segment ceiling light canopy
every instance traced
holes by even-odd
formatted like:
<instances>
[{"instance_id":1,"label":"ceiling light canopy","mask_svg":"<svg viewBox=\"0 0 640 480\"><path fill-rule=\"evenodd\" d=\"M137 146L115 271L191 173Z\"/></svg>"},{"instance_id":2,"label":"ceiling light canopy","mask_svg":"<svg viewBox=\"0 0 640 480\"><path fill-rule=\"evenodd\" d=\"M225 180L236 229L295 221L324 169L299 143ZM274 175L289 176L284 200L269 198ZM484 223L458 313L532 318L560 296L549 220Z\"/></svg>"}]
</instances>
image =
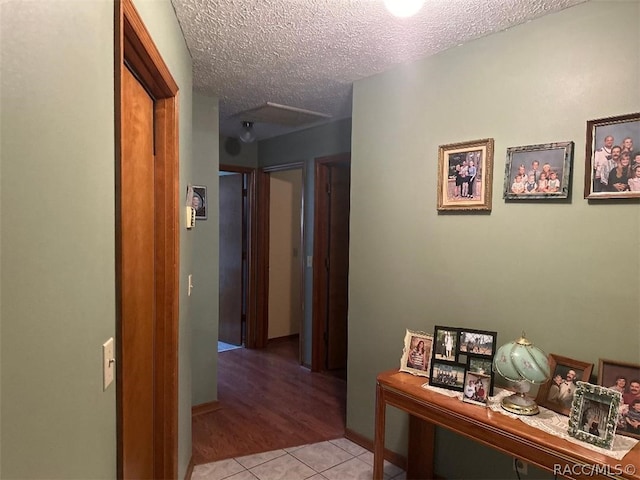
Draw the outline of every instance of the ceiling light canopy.
<instances>
[{"instance_id":1,"label":"ceiling light canopy","mask_svg":"<svg viewBox=\"0 0 640 480\"><path fill-rule=\"evenodd\" d=\"M424 0L384 0L384 3L388 11L392 14L397 17L404 18L409 17L416 14L422 7L424 3Z\"/></svg>"},{"instance_id":2,"label":"ceiling light canopy","mask_svg":"<svg viewBox=\"0 0 640 480\"><path fill-rule=\"evenodd\" d=\"M253 126L253 122L247 121L242 121L241 124L242 124L241 131L239 135L240 140L245 143L251 143L256 140L256 135Z\"/></svg>"}]
</instances>

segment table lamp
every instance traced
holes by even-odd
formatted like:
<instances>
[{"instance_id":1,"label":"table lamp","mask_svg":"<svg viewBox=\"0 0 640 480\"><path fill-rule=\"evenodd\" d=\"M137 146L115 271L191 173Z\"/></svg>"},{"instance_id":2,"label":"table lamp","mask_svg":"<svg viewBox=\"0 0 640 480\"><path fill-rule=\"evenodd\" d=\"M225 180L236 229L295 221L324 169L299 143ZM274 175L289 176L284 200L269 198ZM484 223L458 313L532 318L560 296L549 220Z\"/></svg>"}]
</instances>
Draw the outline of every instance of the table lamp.
<instances>
[{"instance_id":1,"label":"table lamp","mask_svg":"<svg viewBox=\"0 0 640 480\"><path fill-rule=\"evenodd\" d=\"M525 336L524 331L522 336L518 339L502 346L498 350L494 358L494 369L504 378L515 383L517 389L515 394L505 397L502 401L502 408L512 413L523 415L534 415L539 413L538 406L532 398L527 396L531 384L542 384L548 381L550 377L550 369L547 355L540 349L534 346Z\"/></svg>"}]
</instances>

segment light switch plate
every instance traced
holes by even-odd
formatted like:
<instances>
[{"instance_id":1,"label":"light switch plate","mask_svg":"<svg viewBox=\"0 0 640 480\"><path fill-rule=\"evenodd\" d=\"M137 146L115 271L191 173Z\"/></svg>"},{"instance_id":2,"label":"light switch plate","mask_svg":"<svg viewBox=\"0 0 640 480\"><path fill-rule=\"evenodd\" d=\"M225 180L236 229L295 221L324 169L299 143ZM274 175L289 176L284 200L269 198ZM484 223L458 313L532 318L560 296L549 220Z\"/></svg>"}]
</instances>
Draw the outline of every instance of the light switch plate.
<instances>
[{"instance_id":1,"label":"light switch plate","mask_svg":"<svg viewBox=\"0 0 640 480\"><path fill-rule=\"evenodd\" d=\"M103 390L106 390L113 381L114 380L115 368L114 341L113 337L106 341L103 345Z\"/></svg>"}]
</instances>

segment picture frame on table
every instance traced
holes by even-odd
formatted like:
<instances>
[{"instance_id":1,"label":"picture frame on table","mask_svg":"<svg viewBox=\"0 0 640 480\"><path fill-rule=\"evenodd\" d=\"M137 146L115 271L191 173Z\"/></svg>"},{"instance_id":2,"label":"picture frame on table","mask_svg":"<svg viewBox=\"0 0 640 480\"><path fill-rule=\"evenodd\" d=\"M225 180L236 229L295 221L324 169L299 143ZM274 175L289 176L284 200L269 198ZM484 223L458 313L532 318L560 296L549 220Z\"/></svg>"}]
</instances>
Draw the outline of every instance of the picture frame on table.
<instances>
[{"instance_id":1,"label":"picture frame on table","mask_svg":"<svg viewBox=\"0 0 640 480\"><path fill-rule=\"evenodd\" d=\"M404 348L400 363L400 371L410 373L414 375L428 377L430 373L430 363L432 354L433 336L424 332L416 331L407 329L404 340Z\"/></svg>"},{"instance_id":2,"label":"picture frame on table","mask_svg":"<svg viewBox=\"0 0 640 480\"><path fill-rule=\"evenodd\" d=\"M586 382L578 381L577 387L570 411L568 426L568 434L576 439L607 449L611 449L614 439L618 421L618 414L622 396L618 391Z\"/></svg>"},{"instance_id":3,"label":"picture frame on table","mask_svg":"<svg viewBox=\"0 0 640 480\"><path fill-rule=\"evenodd\" d=\"M587 121L586 138L584 198L591 200L608 199L614 198L619 199L640 198L640 112Z\"/></svg>"},{"instance_id":4,"label":"picture frame on table","mask_svg":"<svg viewBox=\"0 0 640 480\"><path fill-rule=\"evenodd\" d=\"M589 382L594 364L577 360L554 354L549 354L548 358L551 375L551 379L539 387L535 401L539 405L564 415L569 415L574 396L577 389L577 381Z\"/></svg>"},{"instance_id":5,"label":"picture frame on table","mask_svg":"<svg viewBox=\"0 0 640 480\"><path fill-rule=\"evenodd\" d=\"M570 141L560 142L507 148L503 199L508 200L538 200L565 199L569 197L570 179L573 157L574 143Z\"/></svg>"},{"instance_id":6,"label":"picture frame on table","mask_svg":"<svg viewBox=\"0 0 640 480\"><path fill-rule=\"evenodd\" d=\"M476 401L470 403L486 403L486 398L492 394L494 381L492 364L496 346L497 332L437 325L434 328L430 379L429 384L444 388L463 392L470 378L479 388L482 384L481 395L475 394L470 398Z\"/></svg>"},{"instance_id":7,"label":"picture frame on table","mask_svg":"<svg viewBox=\"0 0 640 480\"><path fill-rule=\"evenodd\" d=\"M617 429L617 434L636 438L640 439L640 364L636 364L601 358L598 363L598 367L597 384L604 387L620 392L622 396L620 407Z\"/></svg>"},{"instance_id":8,"label":"picture frame on table","mask_svg":"<svg viewBox=\"0 0 640 480\"><path fill-rule=\"evenodd\" d=\"M441 212L448 211L490 211L492 206L492 185L494 142L493 138L477 140L443 145L439 146L438 166L437 210Z\"/></svg>"},{"instance_id":9,"label":"picture frame on table","mask_svg":"<svg viewBox=\"0 0 640 480\"><path fill-rule=\"evenodd\" d=\"M196 219L207 220L207 211L208 207L207 202L207 186L193 186L192 206L195 210L196 215Z\"/></svg>"},{"instance_id":10,"label":"picture frame on table","mask_svg":"<svg viewBox=\"0 0 640 480\"><path fill-rule=\"evenodd\" d=\"M463 401L479 405L486 406L492 389L493 377L490 375L478 373L471 370L467 369L465 373L464 382Z\"/></svg>"}]
</instances>

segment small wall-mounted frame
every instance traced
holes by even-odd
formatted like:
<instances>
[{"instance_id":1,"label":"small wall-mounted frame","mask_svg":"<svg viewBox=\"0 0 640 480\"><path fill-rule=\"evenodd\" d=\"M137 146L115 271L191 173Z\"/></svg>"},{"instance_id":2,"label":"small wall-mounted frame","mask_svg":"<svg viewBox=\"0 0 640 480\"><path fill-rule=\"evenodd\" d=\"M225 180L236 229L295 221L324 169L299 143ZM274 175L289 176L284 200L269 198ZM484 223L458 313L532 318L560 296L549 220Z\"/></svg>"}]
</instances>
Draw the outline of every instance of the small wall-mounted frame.
<instances>
[{"instance_id":1,"label":"small wall-mounted frame","mask_svg":"<svg viewBox=\"0 0 640 480\"><path fill-rule=\"evenodd\" d=\"M640 439L640 364L621 362L613 360L599 359L597 383L601 386L620 392L622 396L617 428L617 434L628 436Z\"/></svg>"},{"instance_id":2,"label":"small wall-mounted frame","mask_svg":"<svg viewBox=\"0 0 640 480\"><path fill-rule=\"evenodd\" d=\"M428 377L430 370L430 363L433 341L433 336L426 333L407 329L405 333L403 354L401 360L400 371L408 372L415 375Z\"/></svg>"},{"instance_id":3,"label":"small wall-mounted frame","mask_svg":"<svg viewBox=\"0 0 640 480\"><path fill-rule=\"evenodd\" d=\"M629 198L640 198L640 112L636 113L587 121L585 165L585 186L584 197L588 199Z\"/></svg>"},{"instance_id":4,"label":"small wall-mounted frame","mask_svg":"<svg viewBox=\"0 0 640 480\"><path fill-rule=\"evenodd\" d=\"M438 190L437 207L438 211L454 211L491 210L493 159L494 139L487 139L443 145L439 146L438 165Z\"/></svg>"},{"instance_id":5,"label":"small wall-mounted frame","mask_svg":"<svg viewBox=\"0 0 640 480\"><path fill-rule=\"evenodd\" d=\"M573 141L561 142L508 148L505 171L504 188L504 200L526 200L565 199L569 197L570 176L573 154Z\"/></svg>"},{"instance_id":6,"label":"small wall-mounted frame","mask_svg":"<svg viewBox=\"0 0 640 480\"><path fill-rule=\"evenodd\" d=\"M207 202L207 186L193 186L192 206L195 210L196 216L195 214L196 219L206 220L208 207Z\"/></svg>"},{"instance_id":7,"label":"small wall-mounted frame","mask_svg":"<svg viewBox=\"0 0 640 480\"><path fill-rule=\"evenodd\" d=\"M615 435L621 398L620 392L585 382L578 381L574 399L570 410L568 434L577 439L597 446L602 448L611 449Z\"/></svg>"},{"instance_id":8,"label":"small wall-mounted frame","mask_svg":"<svg viewBox=\"0 0 640 480\"><path fill-rule=\"evenodd\" d=\"M569 415L574 396L577 389L577 381L589 382L594 364L576 360L553 354L549 354L548 358L551 374L551 378L547 383L540 385L536 398L536 403L544 407L564 415Z\"/></svg>"}]
</instances>

